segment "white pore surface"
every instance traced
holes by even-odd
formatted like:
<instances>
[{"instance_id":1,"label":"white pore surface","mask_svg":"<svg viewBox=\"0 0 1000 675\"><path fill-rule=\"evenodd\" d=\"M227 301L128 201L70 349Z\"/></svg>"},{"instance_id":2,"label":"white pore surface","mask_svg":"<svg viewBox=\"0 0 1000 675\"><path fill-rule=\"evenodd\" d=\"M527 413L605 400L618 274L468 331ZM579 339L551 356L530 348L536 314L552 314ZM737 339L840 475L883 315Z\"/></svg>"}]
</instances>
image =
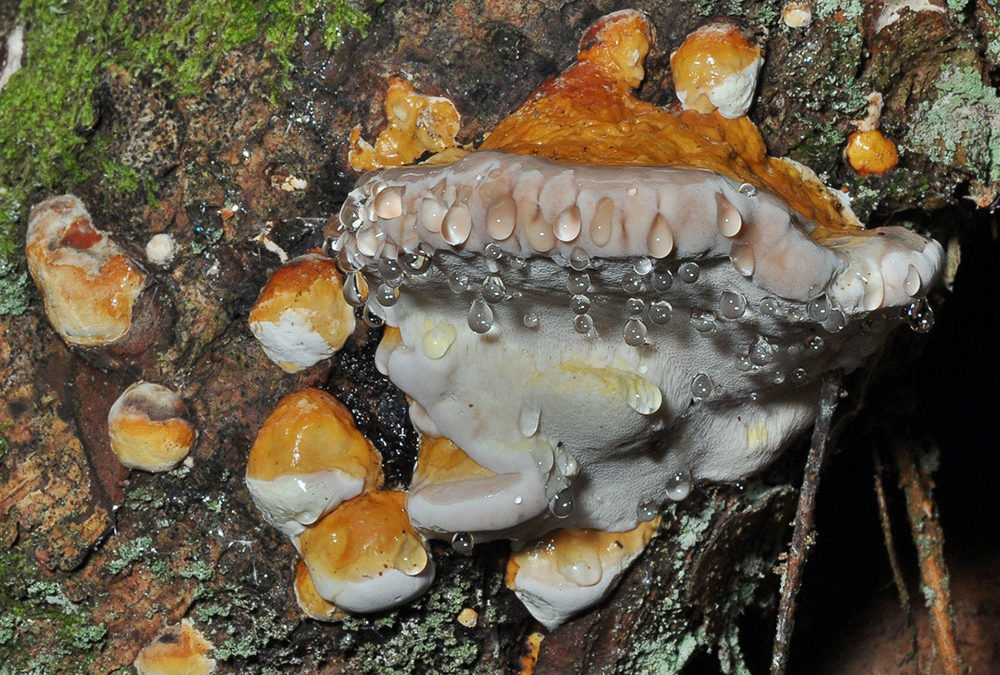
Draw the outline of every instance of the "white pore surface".
<instances>
[{"instance_id":1,"label":"white pore surface","mask_svg":"<svg viewBox=\"0 0 1000 675\"><path fill-rule=\"evenodd\" d=\"M269 480L246 477L246 483L255 503L267 522L292 539L304 531L305 527L314 523L322 516L331 511L344 501L360 495L364 488L363 479L335 470L330 470L312 473L288 475Z\"/></svg>"},{"instance_id":2,"label":"white pore surface","mask_svg":"<svg viewBox=\"0 0 1000 675\"><path fill-rule=\"evenodd\" d=\"M428 555L427 564L419 574L411 576L389 566L373 575L350 580L345 579L343 575L332 576L325 572L322 564L312 564L307 558L305 561L316 589L320 596L336 605L338 609L353 613L366 613L386 610L408 602L424 593L433 581L435 572L434 561Z\"/></svg>"},{"instance_id":3,"label":"white pore surface","mask_svg":"<svg viewBox=\"0 0 1000 675\"><path fill-rule=\"evenodd\" d=\"M282 311L277 322L263 321L255 321L250 323L251 330L272 362L288 372L294 372L311 366L332 355L335 351L321 334L315 330L311 310L295 307L290 307Z\"/></svg>"},{"instance_id":4,"label":"white pore surface","mask_svg":"<svg viewBox=\"0 0 1000 675\"><path fill-rule=\"evenodd\" d=\"M623 531L636 527L638 506L682 497L693 482L739 480L769 463L813 418L821 376L832 368L855 369L897 323L899 308L919 297L934 280L942 264L941 246L898 227L845 236L828 248L807 236L813 226L772 194L750 190L709 171L668 168L561 165L531 157L480 151L446 167L413 167L380 172L364 178L340 213L345 230L336 245L343 260L364 272L373 290L385 279L400 289L398 301L383 307L371 295L368 307L401 331L402 345L379 353L381 366L421 410L412 417L451 439L479 464L507 478L434 491L419 485L427 504L411 499L411 520L428 535L467 530L479 540L500 536L522 540L562 527ZM480 312L498 277L505 292L489 304L489 330L481 334L469 328L470 307ZM571 306L578 277L570 261L588 275L581 294L590 302L583 327ZM568 487L573 511L560 520L541 504ZM647 337L641 346L628 345L623 336L631 318L641 321ZM578 210L580 228L553 229L564 213ZM654 321L650 309L665 301L672 309L665 324ZM657 230L659 261L649 256L653 228ZM664 219L669 225L672 248L662 247ZM424 267L410 254L419 248L431 261ZM630 298L643 304L634 316L626 306ZM683 281L694 262L698 279ZM457 227L442 227L452 211ZM389 263L411 266L401 275Z\"/></svg>"}]
</instances>

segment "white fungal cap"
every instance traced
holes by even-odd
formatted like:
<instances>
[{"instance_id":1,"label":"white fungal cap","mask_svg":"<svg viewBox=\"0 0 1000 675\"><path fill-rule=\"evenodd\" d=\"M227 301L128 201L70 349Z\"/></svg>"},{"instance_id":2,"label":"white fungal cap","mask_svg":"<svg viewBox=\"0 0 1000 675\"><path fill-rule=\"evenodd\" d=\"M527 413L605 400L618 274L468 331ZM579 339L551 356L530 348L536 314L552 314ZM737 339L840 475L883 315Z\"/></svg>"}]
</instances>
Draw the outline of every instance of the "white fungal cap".
<instances>
[{"instance_id":1,"label":"white fungal cap","mask_svg":"<svg viewBox=\"0 0 1000 675\"><path fill-rule=\"evenodd\" d=\"M490 517L465 530L477 540L499 535L525 540L558 528L624 531L637 527L639 506L683 497L697 480L738 480L765 466L812 418L821 375L831 368L853 369L877 346L905 308L917 329L930 321L922 296L937 277L943 258L941 246L899 227L812 237L815 226L773 195L707 171L676 168L556 164L536 157L479 151L449 166L401 168L368 175L350 195L340 215L343 230L336 244L340 265L349 270L344 293L398 328L378 351L379 367L414 401L411 417L421 432L449 437L475 463L519 488L497 492ZM422 531L446 534L456 524L440 499L437 515L413 501ZM472 476L466 490L449 478L450 494L471 494L482 476ZM540 484L550 509L524 508L537 502Z\"/></svg>"},{"instance_id":2,"label":"white fungal cap","mask_svg":"<svg viewBox=\"0 0 1000 675\"><path fill-rule=\"evenodd\" d=\"M380 456L355 427L353 416L344 405L325 392L315 389L307 389L285 396L263 424L248 457L246 483L256 505L268 522L289 537L293 537L344 501L382 484Z\"/></svg>"},{"instance_id":3,"label":"white fungal cap","mask_svg":"<svg viewBox=\"0 0 1000 675\"><path fill-rule=\"evenodd\" d=\"M115 400L108 413L108 427L111 448L124 466L153 472L167 471L173 468L187 455L196 440L196 432L190 421L186 407L179 395L163 385L139 381L130 386Z\"/></svg>"},{"instance_id":4,"label":"white fungal cap","mask_svg":"<svg viewBox=\"0 0 1000 675\"><path fill-rule=\"evenodd\" d=\"M131 328L133 308L145 284L145 275L115 242L105 233L93 227L90 215L75 195L63 195L46 200L32 208L26 235L26 254L29 270L43 295L46 313L52 326L68 344L82 346L99 346L114 342L125 336Z\"/></svg>"},{"instance_id":5,"label":"white fungal cap","mask_svg":"<svg viewBox=\"0 0 1000 675\"><path fill-rule=\"evenodd\" d=\"M422 538L410 526L405 507L406 493L392 491L373 491L345 502L300 534L296 543L319 595L347 612L367 613L384 610L404 603L422 594L434 579L434 565Z\"/></svg>"},{"instance_id":6,"label":"white fungal cap","mask_svg":"<svg viewBox=\"0 0 1000 675\"><path fill-rule=\"evenodd\" d=\"M734 119L745 115L751 105L758 75L763 63L760 49L749 42L735 25L725 22L706 24L694 31L670 57L671 70L677 96L684 109L707 113L716 111L725 118Z\"/></svg>"},{"instance_id":7,"label":"white fungal cap","mask_svg":"<svg viewBox=\"0 0 1000 675\"><path fill-rule=\"evenodd\" d=\"M594 530L558 530L512 554L507 566L507 586L513 590L535 619L550 629L557 627L574 614L598 602L614 587L627 568L643 551L655 532L659 521L658 517L652 521L640 523L635 529L627 532L605 532Z\"/></svg>"},{"instance_id":8,"label":"white fungal cap","mask_svg":"<svg viewBox=\"0 0 1000 675\"><path fill-rule=\"evenodd\" d=\"M275 271L262 291L249 316L249 325L268 357L286 372L295 372L311 366L330 356L343 346L355 328L355 319L352 307L345 302L341 280L333 261L321 254L308 254L290 260Z\"/></svg>"}]
</instances>

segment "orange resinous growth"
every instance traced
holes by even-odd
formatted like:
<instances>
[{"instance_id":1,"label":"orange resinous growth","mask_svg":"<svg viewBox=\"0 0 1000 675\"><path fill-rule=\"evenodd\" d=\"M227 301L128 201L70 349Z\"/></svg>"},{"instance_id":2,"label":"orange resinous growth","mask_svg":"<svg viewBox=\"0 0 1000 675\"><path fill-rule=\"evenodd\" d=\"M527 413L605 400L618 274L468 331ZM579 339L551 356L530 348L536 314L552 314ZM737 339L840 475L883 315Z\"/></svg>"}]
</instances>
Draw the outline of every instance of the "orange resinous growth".
<instances>
[{"instance_id":1,"label":"orange resinous growth","mask_svg":"<svg viewBox=\"0 0 1000 675\"><path fill-rule=\"evenodd\" d=\"M747 117L727 119L715 112L703 114L688 109L677 115L637 98L632 91L642 81L644 59L649 49L652 31L644 17L636 12L618 12L600 22L583 38L577 61L560 76L545 83L525 105L498 124L481 148L542 156L555 161L580 164L678 166L707 169L780 195L799 212L830 230L858 227L842 212L843 206L818 180L793 162L768 156L761 133Z\"/></svg>"}]
</instances>

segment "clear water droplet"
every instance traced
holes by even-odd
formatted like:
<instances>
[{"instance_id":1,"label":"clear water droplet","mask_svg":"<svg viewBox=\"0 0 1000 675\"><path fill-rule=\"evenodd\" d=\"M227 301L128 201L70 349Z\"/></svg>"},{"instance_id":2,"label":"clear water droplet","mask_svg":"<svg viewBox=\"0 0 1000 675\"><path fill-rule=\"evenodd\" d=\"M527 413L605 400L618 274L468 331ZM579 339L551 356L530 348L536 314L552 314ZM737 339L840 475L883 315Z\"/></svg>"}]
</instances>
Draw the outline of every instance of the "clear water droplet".
<instances>
[{"instance_id":1,"label":"clear water droplet","mask_svg":"<svg viewBox=\"0 0 1000 675\"><path fill-rule=\"evenodd\" d=\"M458 272L453 272L449 274L447 282L450 290L454 293L459 294L469 289L469 280L467 276Z\"/></svg>"},{"instance_id":2,"label":"clear water droplet","mask_svg":"<svg viewBox=\"0 0 1000 675\"><path fill-rule=\"evenodd\" d=\"M455 341L457 336L457 332L455 326L449 322L443 321L434 325L422 335L422 347L425 355L432 360L437 360L443 358L448 352Z\"/></svg>"},{"instance_id":3,"label":"clear water droplet","mask_svg":"<svg viewBox=\"0 0 1000 675\"><path fill-rule=\"evenodd\" d=\"M337 240L333 237L326 237L322 245L322 251L323 255L333 258L337 254L336 242Z\"/></svg>"},{"instance_id":4,"label":"clear water droplet","mask_svg":"<svg viewBox=\"0 0 1000 675\"><path fill-rule=\"evenodd\" d=\"M829 314L828 318L821 324L825 330L831 333L837 333L843 330L847 324L847 319L841 310L837 309L832 309Z\"/></svg>"},{"instance_id":5,"label":"clear water droplet","mask_svg":"<svg viewBox=\"0 0 1000 675\"><path fill-rule=\"evenodd\" d=\"M525 268L527 264L526 258L519 256L511 256L509 259L509 264L512 270L520 270Z\"/></svg>"},{"instance_id":6,"label":"clear water droplet","mask_svg":"<svg viewBox=\"0 0 1000 675\"><path fill-rule=\"evenodd\" d=\"M772 297L764 297L759 304L759 309L762 315L770 317L779 317L781 313L780 305L776 299Z\"/></svg>"},{"instance_id":7,"label":"clear water droplet","mask_svg":"<svg viewBox=\"0 0 1000 675\"><path fill-rule=\"evenodd\" d=\"M672 306L667 300L660 300L650 303L649 310L647 316L652 323L659 325L663 325L669 322L672 311Z\"/></svg>"},{"instance_id":8,"label":"clear water droplet","mask_svg":"<svg viewBox=\"0 0 1000 675\"><path fill-rule=\"evenodd\" d=\"M673 501L680 501L686 498L690 494L691 488L691 481L690 474L686 471L676 471L673 475L669 477L666 486L667 497Z\"/></svg>"},{"instance_id":9,"label":"clear water droplet","mask_svg":"<svg viewBox=\"0 0 1000 675\"><path fill-rule=\"evenodd\" d=\"M807 302L807 313L810 319L817 322L821 322L825 321L829 318L832 307L829 300L825 294L819 296Z\"/></svg>"},{"instance_id":10,"label":"clear water droplet","mask_svg":"<svg viewBox=\"0 0 1000 675\"><path fill-rule=\"evenodd\" d=\"M645 310L645 302L640 298L633 297L627 300L625 308L627 316L638 316Z\"/></svg>"},{"instance_id":11,"label":"clear water droplet","mask_svg":"<svg viewBox=\"0 0 1000 675\"><path fill-rule=\"evenodd\" d=\"M920 274L914 265L909 264L907 274L904 280L903 288L905 293L912 298L920 292L922 285Z\"/></svg>"},{"instance_id":12,"label":"clear water droplet","mask_svg":"<svg viewBox=\"0 0 1000 675\"><path fill-rule=\"evenodd\" d=\"M650 381L640 376L636 376L628 382L626 393L626 402L631 409L642 415L649 415L656 412L662 405L662 394L659 388Z\"/></svg>"},{"instance_id":13,"label":"clear water droplet","mask_svg":"<svg viewBox=\"0 0 1000 675\"><path fill-rule=\"evenodd\" d=\"M807 371L803 367L793 369L791 376L791 381L795 384L801 384L807 381L808 375Z\"/></svg>"},{"instance_id":14,"label":"clear water droplet","mask_svg":"<svg viewBox=\"0 0 1000 675\"><path fill-rule=\"evenodd\" d=\"M652 272L649 283L653 290L660 293L666 292L673 285L673 274L668 270Z\"/></svg>"},{"instance_id":15,"label":"clear water droplet","mask_svg":"<svg viewBox=\"0 0 1000 675\"><path fill-rule=\"evenodd\" d=\"M738 188L739 192L743 195L750 198L756 197L758 193L757 188L753 185L749 183L743 183Z\"/></svg>"},{"instance_id":16,"label":"clear water droplet","mask_svg":"<svg viewBox=\"0 0 1000 675\"><path fill-rule=\"evenodd\" d=\"M748 372L753 368L753 364L749 357L750 356L739 356L735 362L735 366L738 371L744 372Z\"/></svg>"},{"instance_id":17,"label":"clear water droplet","mask_svg":"<svg viewBox=\"0 0 1000 675\"><path fill-rule=\"evenodd\" d=\"M825 346L825 342L822 337L818 336L810 336L806 341L806 346L809 350L817 352L822 350Z\"/></svg>"},{"instance_id":18,"label":"clear water droplet","mask_svg":"<svg viewBox=\"0 0 1000 675\"><path fill-rule=\"evenodd\" d=\"M697 308L691 310L690 320L692 327L697 331L701 333L708 333L713 331L716 327L716 317L714 313L710 311Z\"/></svg>"},{"instance_id":19,"label":"clear water droplet","mask_svg":"<svg viewBox=\"0 0 1000 675\"><path fill-rule=\"evenodd\" d=\"M549 509L553 516L562 519L571 515L575 507L574 497L571 488L567 487L556 493L549 502Z\"/></svg>"},{"instance_id":20,"label":"clear water droplet","mask_svg":"<svg viewBox=\"0 0 1000 675\"><path fill-rule=\"evenodd\" d=\"M382 316L372 311L369 305L366 304L362 312L362 319L366 325L372 328L381 328L386 322Z\"/></svg>"},{"instance_id":21,"label":"clear water droplet","mask_svg":"<svg viewBox=\"0 0 1000 675\"><path fill-rule=\"evenodd\" d=\"M637 347L646 344L647 338L647 329L644 323L640 319L634 318L627 321L623 329L623 337L625 342L630 346Z\"/></svg>"},{"instance_id":22,"label":"clear water droplet","mask_svg":"<svg viewBox=\"0 0 1000 675\"><path fill-rule=\"evenodd\" d=\"M642 257L637 260L633 266L635 273L641 276L645 276L651 272L653 268L653 263L651 259L647 257Z\"/></svg>"},{"instance_id":23,"label":"clear water droplet","mask_svg":"<svg viewBox=\"0 0 1000 675\"><path fill-rule=\"evenodd\" d=\"M693 283L698 280L700 273L700 268L697 263L690 261L681 264L678 268L677 272L677 276L682 282L689 283Z\"/></svg>"},{"instance_id":24,"label":"clear water droplet","mask_svg":"<svg viewBox=\"0 0 1000 675\"><path fill-rule=\"evenodd\" d=\"M487 257L494 260L498 260L502 258L503 252L500 246L494 242L488 242L484 248L484 252Z\"/></svg>"},{"instance_id":25,"label":"clear water droplet","mask_svg":"<svg viewBox=\"0 0 1000 675\"><path fill-rule=\"evenodd\" d=\"M590 333L593 329L593 321L589 314L583 314L575 317L573 322L575 331L578 333L585 335Z\"/></svg>"},{"instance_id":26,"label":"clear water droplet","mask_svg":"<svg viewBox=\"0 0 1000 675\"><path fill-rule=\"evenodd\" d=\"M580 271L586 270L590 264L590 256L582 247L576 246L570 251L569 262L570 266L573 270Z\"/></svg>"},{"instance_id":27,"label":"clear water droplet","mask_svg":"<svg viewBox=\"0 0 1000 675\"><path fill-rule=\"evenodd\" d=\"M570 293L575 294L581 294L586 292L590 286L590 278L588 274L584 272L573 272L568 275L567 282L567 287Z\"/></svg>"},{"instance_id":28,"label":"clear water droplet","mask_svg":"<svg viewBox=\"0 0 1000 675\"><path fill-rule=\"evenodd\" d=\"M778 370L773 374L772 381L775 385L780 385L784 383L786 377L784 371Z\"/></svg>"},{"instance_id":29,"label":"clear water droplet","mask_svg":"<svg viewBox=\"0 0 1000 675\"><path fill-rule=\"evenodd\" d=\"M935 321L934 313L932 308L924 297L908 304L902 311L903 319L914 332L923 334L928 332L933 328Z\"/></svg>"},{"instance_id":30,"label":"clear water droplet","mask_svg":"<svg viewBox=\"0 0 1000 675\"><path fill-rule=\"evenodd\" d=\"M642 288L642 278L634 272L626 272L622 278L621 284L624 291L631 294L638 293Z\"/></svg>"},{"instance_id":31,"label":"clear water droplet","mask_svg":"<svg viewBox=\"0 0 1000 675\"><path fill-rule=\"evenodd\" d=\"M539 402L531 400L526 400L522 405L519 415L518 425L519 430L524 437L531 437L535 435L539 429L540 419L540 406Z\"/></svg>"},{"instance_id":32,"label":"clear water droplet","mask_svg":"<svg viewBox=\"0 0 1000 675\"><path fill-rule=\"evenodd\" d=\"M659 514L659 504L653 501L637 505L637 517L639 521L644 522L652 521Z\"/></svg>"},{"instance_id":33,"label":"clear water droplet","mask_svg":"<svg viewBox=\"0 0 1000 675\"><path fill-rule=\"evenodd\" d=\"M385 258L379 258L377 261L377 268L384 281L393 285L398 285L396 282L404 276L404 272L397 261Z\"/></svg>"},{"instance_id":34,"label":"clear water droplet","mask_svg":"<svg viewBox=\"0 0 1000 675\"><path fill-rule=\"evenodd\" d=\"M503 301L506 296L505 286L501 278L495 275L491 275L485 279L481 288L481 293L484 300L489 303L497 303Z\"/></svg>"},{"instance_id":35,"label":"clear water droplet","mask_svg":"<svg viewBox=\"0 0 1000 675\"><path fill-rule=\"evenodd\" d=\"M737 319L742 317L746 310L747 304L745 296L737 292L727 290L722 293L720 297L720 312L722 316L728 319Z\"/></svg>"},{"instance_id":36,"label":"clear water droplet","mask_svg":"<svg viewBox=\"0 0 1000 675\"><path fill-rule=\"evenodd\" d=\"M409 252L402 255L400 263L404 270L414 275L419 275L425 272L429 269L431 261L430 257L420 252Z\"/></svg>"},{"instance_id":37,"label":"clear water droplet","mask_svg":"<svg viewBox=\"0 0 1000 675\"><path fill-rule=\"evenodd\" d=\"M468 326L476 333L483 334L487 332L492 328L494 320L494 312L487 302L482 297L477 297L471 304L468 314Z\"/></svg>"},{"instance_id":38,"label":"clear water droplet","mask_svg":"<svg viewBox=\"0 0 1000 675\"><path fill-rule=\"evenodd\" d=\"M381 305L385 307L390 307L396 304L399 298L400 293L398 287L392 286L385 283L381 283L376 287L375 296L376 301Z\"/></svg>"},{"instance_id":39,"label":"clear water droplet","mask_svg":"<svg viewBox=\"0 0 1000 675\"><path fill-rule=\"evenodd\" d=\"M533 329L538 327L540 322L539 315L534 312L528 312L523 315L522 320L525 327Z\"/></svg>"},{"instance_id":40,"label":"clear water droplet","mask_svg":"<svg viewBox=\"0 0 1000 675\"><path fill-rule=\"evenodd\" d=\"M709 375L703 373L699 373L692 379L691 388L692 394L696 400L702 400L709 397L712 393L715 386Z\"/></svg>"},{"instance_id":41,"label":"clear water droplet","mask_svg":"<svg viewBox=\"0 0 1000 675\"><path fill-rule=\"evenodd\" d=\"M360 307L366 302L369 294L369 288L367 280L361 271L355 271L349 275L345 281L343 292L345 300L348 304L354 307Z\"/></svg>"},{"instance_id":42,"label":"clear water droplet","mask_svg":"<svg viewBox=\"0 0 1000 675\"><path fill-rule=\"evenodd\" d=\"M456 532L452 538L452 547L455 552L464 555L469 555L473 552L474 544L474 538L472 534L467 532Z\"/></svg>"},{"instance_id":43,"label":"clear water droplet","mask_svg":"<svg viewBox=\"0 0 1000 675\"><path fill-rule=\"evenodd\" d=\"M763 366L772 362L776 354L777 348L766 340L763 336L758 336L750 346L748 352L748 357L753 364L759 366Z\"/></svg>"},{"instance_id":44,"label":"clear water droplet","mask_svg":"<svg viewBox=\"0 0 1000 675\"><path fill-rule=\"evenodd\" d=\"M586 314L589 310L591 305L591 301L589 297L581 294L577 294L572 296L570 300L570 307L572 312L577 315Z\"/></svg>"}]
</instances>

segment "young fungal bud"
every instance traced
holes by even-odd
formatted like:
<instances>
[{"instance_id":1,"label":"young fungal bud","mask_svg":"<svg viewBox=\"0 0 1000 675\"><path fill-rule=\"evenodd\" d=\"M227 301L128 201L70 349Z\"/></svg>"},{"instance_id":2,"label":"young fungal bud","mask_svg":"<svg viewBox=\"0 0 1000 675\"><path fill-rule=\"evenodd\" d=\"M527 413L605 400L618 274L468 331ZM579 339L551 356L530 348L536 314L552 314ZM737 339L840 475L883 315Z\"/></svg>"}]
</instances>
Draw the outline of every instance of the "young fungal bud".
<instances>
[{"instance_id":1,"label":"young fungal bud","mask_svg":"<svg viewBox=\"0 0 1000 675\"><path fill-rule=\"evenodd\" d=\"M189 452L196 439L196 432L190 421L185 404L175 392L163 385L146 382L137 382L125 390L111 407L108 416L108 426L111 447L121 463L129 468L155 472L167 471L177 466Z\"/></svg>"},{"instance_id":2,"label":"young fungal bud","mask_svg":"<svg viewBox=\"0 0 1000 675\"><path fill-rule=\"evenodd\" d=\"M309 525L344 501L382 484L381 459L373 447L357 429L350 411L332 396L317 389L307 389L284 397L264 423L249 454L246 472L246 484L258 508L269 523L290 537L298 535Z\"/></svg>"},{"instance_id":3,"label":"young fungal bud","mask_svg":"<svg viewBox=\"0 0 1000 675\"><path fill-rule=\"evenodd\" d=\"M214 647L193 625L189 619L183 619L181 623L166 627L140 652L133 665L139 675L208 675L216 671L216 661L208 656Z\"/></svg>"},{"instance_id":4,"label":"young fungal bud","mask_svg":"<svg viewBox=\"0 0 1000 675\"><path fill-rule=\"evenodd\" d=\"M683 108L705 114L717 112L725 118L734 119L745 115L750 106L763 60L760 48L751 44L736 26L727 22L716 22L701 27L689 35L679 48L671 55L670 62L676 92Z\"/></svg>"},{"instance_id":5,"label":"young fungal bud","mask_svg":"<svg viewBox=\"0 0 1000 675\"><path fill-rule=\"evenodd\" d=\"M286 372L292 373L311 366L332 355L342 347L355 328L354 310L344 300L343 285L334 261L324 255L308 254L288 261L273 274L262 291L249 316L249 326L269 358Z\"/></svg>"},{"instance_id":6,"label":"young fungal bud","mask_svg":"<svg viewBox=\"0 0 1000 675\"><path fill-rule=\"evenodd\" d=\"M345 502L301 533L296 542L319 595L345 611L363 613L375 612L400 605L420 595L428 588L434 577L434 564L421 537L410 524L405 507L406 493L396 491L373 491Z\"/></svg>"},{"instance_id":7,"label":"young fungal bud","mask_svg":"<svg viewBox=\"0 0 1000 675\"><path fill-rule=\"evenodd\" d=\"M49 198L32 209L26 235L26 254L29 270L43 296L46 314L57 333L70 345L89 347L106 345L120 340L129 333L133 322L133 309L144 287L146 275L108 235L93 226L91 217L79 199L72 194Z\"/></svg>"}]
</instances>

